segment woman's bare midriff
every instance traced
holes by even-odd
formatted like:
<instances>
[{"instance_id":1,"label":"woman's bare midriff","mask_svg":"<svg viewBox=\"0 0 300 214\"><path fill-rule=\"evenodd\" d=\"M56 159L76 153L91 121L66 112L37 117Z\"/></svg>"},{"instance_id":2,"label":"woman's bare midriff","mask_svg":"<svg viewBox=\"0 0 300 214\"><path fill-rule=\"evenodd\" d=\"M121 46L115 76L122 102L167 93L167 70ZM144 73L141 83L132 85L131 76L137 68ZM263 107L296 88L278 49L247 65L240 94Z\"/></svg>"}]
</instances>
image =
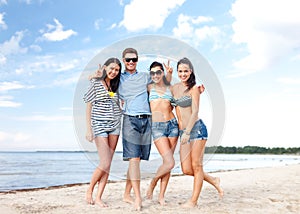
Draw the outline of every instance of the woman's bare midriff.
<instances>
[{"instance_id":1,"label":"woman's bare midriff","mask_svg":"<svg viewBox=\"0 0 300 214\"><path fill-rule=\"evenodd\" d=\"M165 100L160 98L150 102L151 111L152 115L152 122L164 122L173 119L175 116L173 112L172 113L173 108L168 100Z\"/></svg>"}]
</instances>

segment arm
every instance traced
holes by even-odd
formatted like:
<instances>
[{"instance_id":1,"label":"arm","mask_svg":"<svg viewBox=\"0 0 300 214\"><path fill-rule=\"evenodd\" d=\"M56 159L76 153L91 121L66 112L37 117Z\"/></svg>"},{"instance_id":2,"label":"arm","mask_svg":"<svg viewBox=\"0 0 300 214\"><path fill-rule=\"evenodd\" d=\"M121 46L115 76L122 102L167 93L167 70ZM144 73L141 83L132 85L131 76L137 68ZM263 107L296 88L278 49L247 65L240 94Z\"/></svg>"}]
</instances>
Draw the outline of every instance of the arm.
<instances>
[{"instance_id":1,"label":"arm","mask_svg":"<svg viewBox=\"0 0 300 214\"><path fill-rule=\"evenodd\" d=\"M92 142L94 137L93 138L93 134L91 124L91 118L92 106L91 102L88 102L86 108L86 128L87 126L86 135L86 139L90 142Z\"/></svg>"},{"instance_id":2,"label":"arm","mask_svg":"<svg viewBox=\"0 0 300 214\"><path fill-rule=\"evenodd\" d=\"M163 63L164 68L165 66L166 72L166 80L171 83L172 77L173 69L174 68L170 67L170 61L169 59L167 64Z\"/></svg>"},{"instance_id":3,"label":"arm","mask_svg":"<svg viewBox=\"0 0 300 214\"><path fill-rule=\"evenodd\" d=\"M94 72L96 73L94 73L90 75L89 74L88 80L90 81L95 78L99 78L102 77L103 71L106 67L105 65L101 67L101 64L99 64L99 68Z\"/></svg>"},{"instance_id":4,"label":"arm","mask_svg":"<svg viewBox=\"0 0 300 214\"><path fill-rule=\"evenodd\" d=\"M200 92L197 86L194 86L191 90L192 103L191 110L191 115L187 125L183 134L182 137L181 143L183 144L187 143L190 137L190 133L195 123L198 119L199 106L200 98Z\"/></svg>"},{"instance_id":5,"label":"arm","mask_svg":"<svg viewBox=\"0 0 300 214\"><path fill-rule=\"evenodd\" d=\"M92 142L94 138L93 136L92 125L91 117L92 115L92 103L88 102L86 105L86 133L85 137L88 141Z\"/></svg>"}]
</instances>

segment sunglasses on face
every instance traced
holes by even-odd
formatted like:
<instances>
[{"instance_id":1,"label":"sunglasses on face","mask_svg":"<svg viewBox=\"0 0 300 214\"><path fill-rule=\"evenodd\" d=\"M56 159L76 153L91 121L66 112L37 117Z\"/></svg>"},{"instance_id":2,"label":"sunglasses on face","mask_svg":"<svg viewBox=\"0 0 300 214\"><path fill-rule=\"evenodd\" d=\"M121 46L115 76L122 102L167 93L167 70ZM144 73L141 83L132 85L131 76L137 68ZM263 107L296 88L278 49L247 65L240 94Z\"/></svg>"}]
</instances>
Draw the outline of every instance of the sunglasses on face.
<instances>
[{"instance_id":1,"label":"sunglasses on face","mask_svg":"<svg viewBox=\"0 0 300 214\"><path fill-rule=\"evenodd\" d=\"M153 72L155 71L150 71L150 75L153 76L156 74L157 75L161 75L162 74L162 70L156 70L158 71Z\"/></svg>"},{"instance_id":2,"label":"sunglasses on face","mask_svg":"<svg viewBox=\"0 0 300 214\"><path fill-rule=\"evenodd\" d=\"M125 58L126 63L127 62L131 62L130 61L134 62L134 63L138 61L138 60L137 56L136 58Z\"/></svg>"}]
</instances>

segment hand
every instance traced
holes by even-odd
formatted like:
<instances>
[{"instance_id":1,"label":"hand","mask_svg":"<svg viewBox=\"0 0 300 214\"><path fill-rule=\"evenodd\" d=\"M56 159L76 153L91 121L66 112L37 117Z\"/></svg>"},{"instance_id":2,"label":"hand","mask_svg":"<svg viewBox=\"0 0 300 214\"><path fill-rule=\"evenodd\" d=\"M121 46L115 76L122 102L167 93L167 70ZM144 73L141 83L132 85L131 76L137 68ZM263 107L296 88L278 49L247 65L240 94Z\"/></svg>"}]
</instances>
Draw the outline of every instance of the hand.
<instances>
[{"instance_id":1,"label":"hand","mask_svg":"<svg viewBox=\"0 0 300 214\"><path fill-rule=\"evenodd\" d=\"M90 142L92 142L94 140L94 136L93 135L92 130L87 130L86 135L86 139Z\"/></svg>"},{"instance_id":2,"label":"hand","mask_svg":"<svg viewBox=\"0 0 300 214\"><path fill-rule=\"evenodd\" d=\"M200 94L204 92L205 90L205 88L203 84L199 86L198 87Z\"/></svg>"},{"instance_id":3,"label":"hand","mask_svg":"<svg viewBox=\"0 0 300 214\"><path fill-rule=\"evenodd\" d=\"M90 75L88 78L90 80L94 79L95 78L100 78L102 76L103 72L106 67L105 65L101 66L101 64L99 64L99 68L95 71L95 73Z\"/></svg>"},{"instance_id":4,"label":"hand","mask_svg":"<svg viewBox=\"0 0 300 214\"><path fill-rule=\"evenodd\" d=\"M173 73L173 69L174 68L170 67L170 61L169 59L167 64L163 63L163 65L166 71L167 72L172 74Z\"/></svg>"},{"instance_id":5,"label":"hand","mask_svg":"<svg viewBox=\"0 0 300 214\"><path fill-rule=\"evenodd\" d=\"M188 135L184 132L181 136L181 142L179 143L184 144L188 143L189 139L190 139L190 135Z\"/></svg>"}]
</instances>

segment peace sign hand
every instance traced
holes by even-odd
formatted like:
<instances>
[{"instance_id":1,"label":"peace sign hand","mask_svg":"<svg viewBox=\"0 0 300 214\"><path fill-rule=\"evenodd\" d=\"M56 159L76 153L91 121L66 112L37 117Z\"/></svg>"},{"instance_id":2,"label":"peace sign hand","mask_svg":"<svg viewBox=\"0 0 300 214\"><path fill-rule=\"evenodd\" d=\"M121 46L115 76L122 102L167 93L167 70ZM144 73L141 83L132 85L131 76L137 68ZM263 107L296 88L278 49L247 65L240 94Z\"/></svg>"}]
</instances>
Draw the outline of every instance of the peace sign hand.
<instances>
[{"instance_id":1,"label":"peace sign hand","mask_svg":"<svg viewBox=\"0 0 300 214\"><path fill-rule=\"evenodd\" d=\"M166 70L166 72L170 73L171 75L173 73L173 69L174 68L170 67L170 61L169 59L167 64L163 63L163 65Z\"/></svg>"},{"instance_id":2,"label":"peace sign hand","mask_svg":"<svg viewBox=\"0 0 300 214\"><path fill-rule=\"evenodd\" d=\"M95 78L100 78L102 76L103 72L106 67L106 65L101 66L101 64L99 64L99 68L95 71L95 73L90 75L88 79L91 80Z\"/></svg>"}]
</instances>

